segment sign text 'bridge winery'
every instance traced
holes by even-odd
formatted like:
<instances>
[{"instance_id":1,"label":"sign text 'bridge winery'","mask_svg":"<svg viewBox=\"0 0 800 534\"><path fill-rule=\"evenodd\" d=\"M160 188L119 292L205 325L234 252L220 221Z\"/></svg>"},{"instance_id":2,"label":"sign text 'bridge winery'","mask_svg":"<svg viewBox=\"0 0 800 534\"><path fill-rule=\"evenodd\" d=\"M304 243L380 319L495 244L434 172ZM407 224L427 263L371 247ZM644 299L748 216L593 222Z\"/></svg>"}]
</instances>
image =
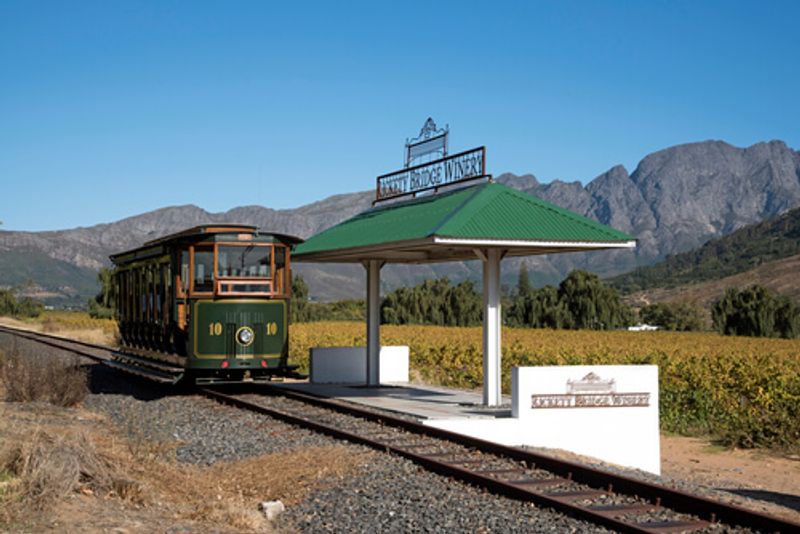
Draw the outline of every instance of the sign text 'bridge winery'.
<instances>
[{"instance_id":1,"label":"sign text 'bridge winery'","mask_svg":"<svg viewBox=\"0 0 800 534\"><path fill-rule=\"evenodd\" d=\"M418 165L377 177L376 202L407 195L435 189L444 186L481 178L487 178L485 167L486 151L485 147L479 147Z\"/></svg>"}]
</instances>

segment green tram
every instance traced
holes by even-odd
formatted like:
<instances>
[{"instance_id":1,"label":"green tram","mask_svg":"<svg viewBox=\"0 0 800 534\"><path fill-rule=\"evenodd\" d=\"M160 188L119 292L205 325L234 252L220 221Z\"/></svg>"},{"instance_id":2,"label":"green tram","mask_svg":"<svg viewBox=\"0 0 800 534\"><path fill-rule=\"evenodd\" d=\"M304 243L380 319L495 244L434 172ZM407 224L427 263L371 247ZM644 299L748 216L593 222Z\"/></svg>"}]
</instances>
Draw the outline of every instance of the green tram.
<instances>
[{"instance_id":1,"label":"green tram","mask_svg":"<svg viewBox=\"0 0 800 534\"><path fill-rule=\"evenodd\" d=\"M172 383L182 379L196 383L234 382L292 375L295 366L288 366L288 321L290 290L290 257L292 247L302 240L288 235L259 232L256 227L226 224L199 226L149 242L141 247L110 256L115 266L113 277L117 306L116 313L123 349L112 366Z\"/></svg>"}]
</instances>

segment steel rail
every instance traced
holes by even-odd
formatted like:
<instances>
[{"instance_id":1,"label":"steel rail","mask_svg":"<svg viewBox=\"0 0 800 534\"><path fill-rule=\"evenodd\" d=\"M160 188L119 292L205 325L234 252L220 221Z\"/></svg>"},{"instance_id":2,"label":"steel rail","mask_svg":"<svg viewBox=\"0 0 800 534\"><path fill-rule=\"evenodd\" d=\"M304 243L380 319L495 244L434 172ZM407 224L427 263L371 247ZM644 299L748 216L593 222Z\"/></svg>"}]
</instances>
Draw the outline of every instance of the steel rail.
<instances>
[{"instance_id":1,"label":"steel rail","mask_svg":"<svg viewBox=\"0 0 800 534\"><path fill-rule=\"evenodd\" d=\"M800 532L800 524L737 506L625 476L546 456L518 448L506 446L423 425L418 422L365 408L341 401L315 396L281 387L265 384L253 391L287 398L410 432L422 436L428 436L517 461L546 470L559 477L595 488L603 488L606 494L630 495L650 501L653 507L669 509L703 518L707 521L747 527L769 532ZM536 485L497 479L436 458L441 455L416 454L412 449L354 433L280 410L253 403L232 395L209 389L198 389L198 392L221 403L266 415L338 438L402 456L432 471L464 481L513 498L531 501L579 518L623 532L661 532L672 531L681 525L674 522L660 526L654 523L637 524L617 519L599 507L592 508L571 503L569 498L558 498L532 488ZM26 338L98 361L106 361L110 359L59 344L66 343L113 353L111 348L52 335L0 326L0 331ZM700 528L700 522L686 524L687 530Z\"/></svg>"},{"instance_id":2,"label":"steel rail","mask_svg":"<svg viewBox=\"0 0 800 534\"><path fill-rule=\"evenodd\" d=\"M116 349L109 347L66 338L59 336L28 330L15 328L3 325L0 325L0 333L4 333L21 337L49 346L71 352L77 355L101 362L110 360L110 358L100 356L76 349L55 343L55 341L63 342L80 346L114 353Z\"/></svg>"},{"instance_id":3,"label":"steel rail","mask_svg":"<svg viewBox=\"0 0 800 534\"><path fill-rule=\"evenodd\" d=\"M270 390L270 394L283 396L369 420L397 427L412 432L453 442L485 452L528 463L574 481L594 487L605 488L613 486L613 492L648 499L673 510L708 518L712 522L716 521L775 532L800 532L800 524L679 490L572 462L555 458L519 448L500 444L425 425L419 422L379 412L337 400L312 395L266 384L260 388Z\"/></svg>"},{"instance_id":4,"label":"steel rail","mask_svg":"<svg viewBox=\"0 0 800 534\"><path fill-rule=\"evenodd\" d=\"M389 452L408 459L436 473L464 481L500 494L551 508L565 514L622 532L642 534L654 532L652 530L638 527L634 524L621 521L603 514L594 512L566 501L550 497L538 492L528 490L523 486L511 484L425 455L416 453L401 446L397 446L321 423L302 416L295 415L273 408L267 407L216 391L205 389L203 394L221 403L275 418L291 424L298 425L340 439L382 451Z\"/></svg>"}]
</instances>

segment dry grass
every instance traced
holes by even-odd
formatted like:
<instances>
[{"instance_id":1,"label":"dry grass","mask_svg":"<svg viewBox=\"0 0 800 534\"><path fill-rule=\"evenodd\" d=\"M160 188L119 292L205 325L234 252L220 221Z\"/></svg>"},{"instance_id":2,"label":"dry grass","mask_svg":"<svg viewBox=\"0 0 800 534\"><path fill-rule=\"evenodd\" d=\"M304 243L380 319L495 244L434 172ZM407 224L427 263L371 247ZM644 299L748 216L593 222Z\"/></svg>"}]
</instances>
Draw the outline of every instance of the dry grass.
<instances>
[{"instance_id":1,"label":"dry grass","mask_svg":"<svg viewBox=\"0 0 800 534\"><path fill-rule=\"evenodd\" d=\"M119 344L119 335L116 323L113 319L94 319L84 312L46 311L38 320L42 331L60 336L85 342L110 346L115 346Z\"/></svg>"},{"instance_id":2,"label":"dry grass","mask_svg":"<svg viewBox=\"0 0 800 534\"><path fill-rule=\"evenodd\" d=\"M43 330L46 332L50 332L61 337L93 344L111 347L119 346L120 340L117 334L110 333L106 330L98 328L93 328L89 329L71 329Z\"/></svg>"},{"instance_id":3,"label":"dry grass","mask_svg":"<svg viewBox=\"0 0 800 534\"><path fill-rule=\"evenodd\" d=\"M44 353L28 351L23 353L15 343L7 354L0 354L0 378L5 394L5 399L12 402L46 402L60 406L73 406L83 401L88 392L86 371L80 367L79 357L63 358Z\"/></svg>"},{"instance_id":4,"label":"dry grass","mask_svg":"<svg viewBox=\"0 0 800 534\"><path fill-rule=\"evenodd\" d=\"M151 524L158 531L164 520L186 524L191 531L220 530L225 531L270 532L282 526L269 523L257 507L261 501L279 499L291 507L313 489L335 483L356 467L367 463L369 452L355 456L343 446L309 448L272 454L206 467L183 465L170 460L169 448L175 445L128 438L110 428L105 418L83 410L52 407L43 410L41 405L15 405L15 409L0 413L0 528L38 530L45 522L67 524L77 531L107 531L106 526L118 520L120 506L126 511L124 515L137 514L137 521ZM75 514L75 507L83 508L83 513ZM67 513L73 514L69 519L62 516Z\"/></svg>"},{"instance_id":5,"label":"dry grass","mask_svg":"<svg viewBox=\"0 0 800 534\"><path fill-rule=\"evenodd\" d=\"M87 494L115 495L125 499L141 499L141 489L139 484L126 478L108 455L101 454L86 434L79 432L57 433L37 427L30 429L24 426L17 426L7 435L0 453L0 468L13 478L4 497L15 504L15 508L3 507L6 521L14 519L13 510L44 512L56 502L76 492Z\"/></svg>"},{"instance_id":6,"label":"dry grass","mask_svg":"<svg viewBox=\"0 0 800 534\"><path fill-rule=\"evenodd\" d=\"M41 316L34 318L27 318L23 320L7 317L0 317L0 325L37 332L42 332L80 341L109 346L118 346L120 342L119 333L115 320L109 319L94 319L84 312L46 311Z\"/></svg>"}]
</instances>

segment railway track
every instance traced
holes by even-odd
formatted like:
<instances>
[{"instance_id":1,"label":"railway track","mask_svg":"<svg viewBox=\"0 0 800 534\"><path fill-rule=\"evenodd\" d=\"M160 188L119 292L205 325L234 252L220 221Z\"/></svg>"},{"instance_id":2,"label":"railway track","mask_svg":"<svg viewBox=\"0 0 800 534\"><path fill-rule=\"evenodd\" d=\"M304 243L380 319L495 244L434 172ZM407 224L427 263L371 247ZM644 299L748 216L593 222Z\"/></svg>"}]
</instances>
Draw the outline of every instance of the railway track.
<instances>
[{"instance_id":1,"label":"railway track","mask_svg":"<svg viewBox=\"0 0 800 534\"><path fill-rule=\"evenodd\" d=\"M334 437L404 457L430 470L512 498L528 501L621 532L652 533L695 532L726 532L748 529L763 532L800 532L800 524L674 489L538 454L518 448L504 446L426 426L412 419L331 399L323 398L266 384L267 385L207 389L197 389L199 393L224 404L266 415ZM0 331L26 338L113 366L118 352L110 348L43 334L0 327ZM135 374L146 375L144 370Z\"/></svg>"}]
</instances>

